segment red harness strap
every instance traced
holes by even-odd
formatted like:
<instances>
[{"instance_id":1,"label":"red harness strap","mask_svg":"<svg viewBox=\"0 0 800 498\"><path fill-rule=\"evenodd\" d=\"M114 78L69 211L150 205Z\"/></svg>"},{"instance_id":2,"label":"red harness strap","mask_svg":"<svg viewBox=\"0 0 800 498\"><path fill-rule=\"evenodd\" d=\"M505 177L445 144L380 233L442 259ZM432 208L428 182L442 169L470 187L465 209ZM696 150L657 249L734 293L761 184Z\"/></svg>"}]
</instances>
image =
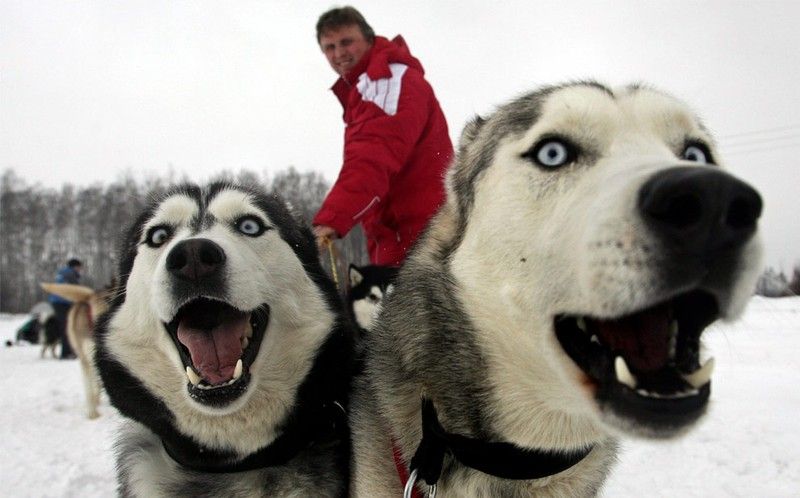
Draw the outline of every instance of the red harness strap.
<instances>
[{"instance_id":1,"label":"red harness strap","mask_svg":"<svg viewBox=\"0 0 800 498\"><path fill-rule=\"evenodd\" d=\"M393 458L398 475L401 483L401 486L404 490L410 476L408 469L404 461L399 448L393 438L392 443ZM412 491L412 498L421 498L423 497L415 485Z\"/></svg>"}]
</instances>

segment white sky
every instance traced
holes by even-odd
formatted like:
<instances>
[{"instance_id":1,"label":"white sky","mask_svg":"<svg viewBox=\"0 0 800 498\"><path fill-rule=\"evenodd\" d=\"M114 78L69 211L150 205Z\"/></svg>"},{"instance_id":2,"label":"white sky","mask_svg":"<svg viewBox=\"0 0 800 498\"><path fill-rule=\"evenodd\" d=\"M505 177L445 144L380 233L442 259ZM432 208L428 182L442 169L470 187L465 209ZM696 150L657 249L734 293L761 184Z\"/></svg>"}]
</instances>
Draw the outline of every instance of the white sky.
<instances>
[{"instance_id":1,"label":"white sky","mask_svg":"<svg viewBox=\"0 0 800 498\"><path fill-rule=\"evenodd\" d=\"M0 0L0 169L13 168L26 180L53 187L67 181L80 185L113 180L126 171L139 175L173 171L201 182L222 169L276 172L292 164L301 171L320 170L332 181L340 168L342 127L340 105L328 90L335 78L315 43L314 25L319 14L337 4L327 1L100 1ZM590 77L614 86L636 81L648 82L683 99L697 111L720 140L722 155L731 170L760 189L766 205L762 225L767 247L767 264L788 269L800 260L800 172L795 158L800 150L800 1L683 1L643 0L589 1L373 1L356 4L379 35L402 34L425 67L456 139L466 120L536 86Z\"/></svg>"}]
</instances>

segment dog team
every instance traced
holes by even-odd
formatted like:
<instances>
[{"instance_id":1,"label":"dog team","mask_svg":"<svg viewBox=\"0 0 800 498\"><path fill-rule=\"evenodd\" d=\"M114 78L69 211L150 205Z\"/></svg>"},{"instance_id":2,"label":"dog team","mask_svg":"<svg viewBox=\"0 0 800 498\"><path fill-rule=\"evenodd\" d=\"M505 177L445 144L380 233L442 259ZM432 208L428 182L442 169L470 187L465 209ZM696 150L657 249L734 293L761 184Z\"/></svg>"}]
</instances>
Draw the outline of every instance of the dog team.
<instances>
[{"instance_id":1,"label":"dog team","mask_svg":"<svg viewBox=\"0 0 800 498\"><path fill-rule=\"evenodd\" d=\"M345 109L345 165L311 227L281 199L254 186L223 183L178 186L150 204L127 231L118 256L117 288L99 297L83 296L95 318L93 338L77 351L85 366L90 416L96 416L97 373L112 403L125 418L115 445L120 496L435 496L439 497L516 496L569 497L597 496L617 457L619 437L673 438L686 432L704 414L710 398L714 362L702 346L703 330L717 319L732 320L741 314L760 273L761 249L757 226L763 203L754 188L727 172L711 134L689 107L664 92L639 84L614 89L590 80L539 88L502 104L492 113L467 123L453 153L443 115L420 64L400 37L390 41L374 34L358 12L349 7L324 13L317 27L317 42L339 78L333 89ZM372 266L350 268L346 303L320 264L319 248L360 222L364 226Z\"/></svg>"}]
</instances>

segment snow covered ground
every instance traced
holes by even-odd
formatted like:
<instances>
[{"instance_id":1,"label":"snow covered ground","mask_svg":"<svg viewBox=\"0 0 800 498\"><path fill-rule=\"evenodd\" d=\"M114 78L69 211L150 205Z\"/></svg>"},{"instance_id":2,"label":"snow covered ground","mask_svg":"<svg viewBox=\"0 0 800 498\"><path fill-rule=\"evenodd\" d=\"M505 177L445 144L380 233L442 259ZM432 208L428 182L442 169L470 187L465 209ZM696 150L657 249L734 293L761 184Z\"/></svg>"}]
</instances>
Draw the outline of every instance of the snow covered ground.
<instances>
[{"instance_id":1,"label":"snow covered ground","mask_svg":"<svg viewBox=\"0 0 800 498\"><path fill-rule=\"evenodd\" d=\"M705 334L708 351L716 358L711 409L704 422L683 439L667 442L625 440L620 458L604 490L605 497L800 497L800 383L800 298L769 299L753 298L744 317L737 323L716 325ZM89 421L83 416L83 395L78 362L39 358L39 346L0 347L0 363L7 372L0 380L3 401L0 416L0 497L109 497L115 495L115 485L112 446L114 428L121 418L104 399L101 419ZM0 315L0 340L12 339L24 316Z\"/></svg>"}]
</instances>

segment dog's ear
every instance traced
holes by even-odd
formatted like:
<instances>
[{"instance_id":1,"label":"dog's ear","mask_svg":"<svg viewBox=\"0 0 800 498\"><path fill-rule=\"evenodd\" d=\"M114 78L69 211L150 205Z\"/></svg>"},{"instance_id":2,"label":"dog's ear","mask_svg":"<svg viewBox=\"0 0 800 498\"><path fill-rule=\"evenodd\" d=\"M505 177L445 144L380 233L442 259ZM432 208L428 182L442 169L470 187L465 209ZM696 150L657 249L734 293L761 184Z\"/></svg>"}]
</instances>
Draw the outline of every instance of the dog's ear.
<instances>
[{"instance_id":1,"label":"dog's ear","mask_svg":"<svg viewBox=\"0 0 800 498\"><path fill-rule=\"evenodd\" d=\"M474 141L483 125L485 124L486 120L478 115L476 115L473 119L466 124L461 134L459 142L459 149L463 150L467 146Z\"/></svg>"},{"instance_id":2,"label":"dog's ear","mask_svg":"<svg viewBox=\"0 0 800 498\"><path fill-rule=\"evenodd\" d=\"M352 264L351 263L349 267L349 271L350 287L352 288L357 286L363 281L364 277L359 268Z\"/></svg>"}]
</instances>

